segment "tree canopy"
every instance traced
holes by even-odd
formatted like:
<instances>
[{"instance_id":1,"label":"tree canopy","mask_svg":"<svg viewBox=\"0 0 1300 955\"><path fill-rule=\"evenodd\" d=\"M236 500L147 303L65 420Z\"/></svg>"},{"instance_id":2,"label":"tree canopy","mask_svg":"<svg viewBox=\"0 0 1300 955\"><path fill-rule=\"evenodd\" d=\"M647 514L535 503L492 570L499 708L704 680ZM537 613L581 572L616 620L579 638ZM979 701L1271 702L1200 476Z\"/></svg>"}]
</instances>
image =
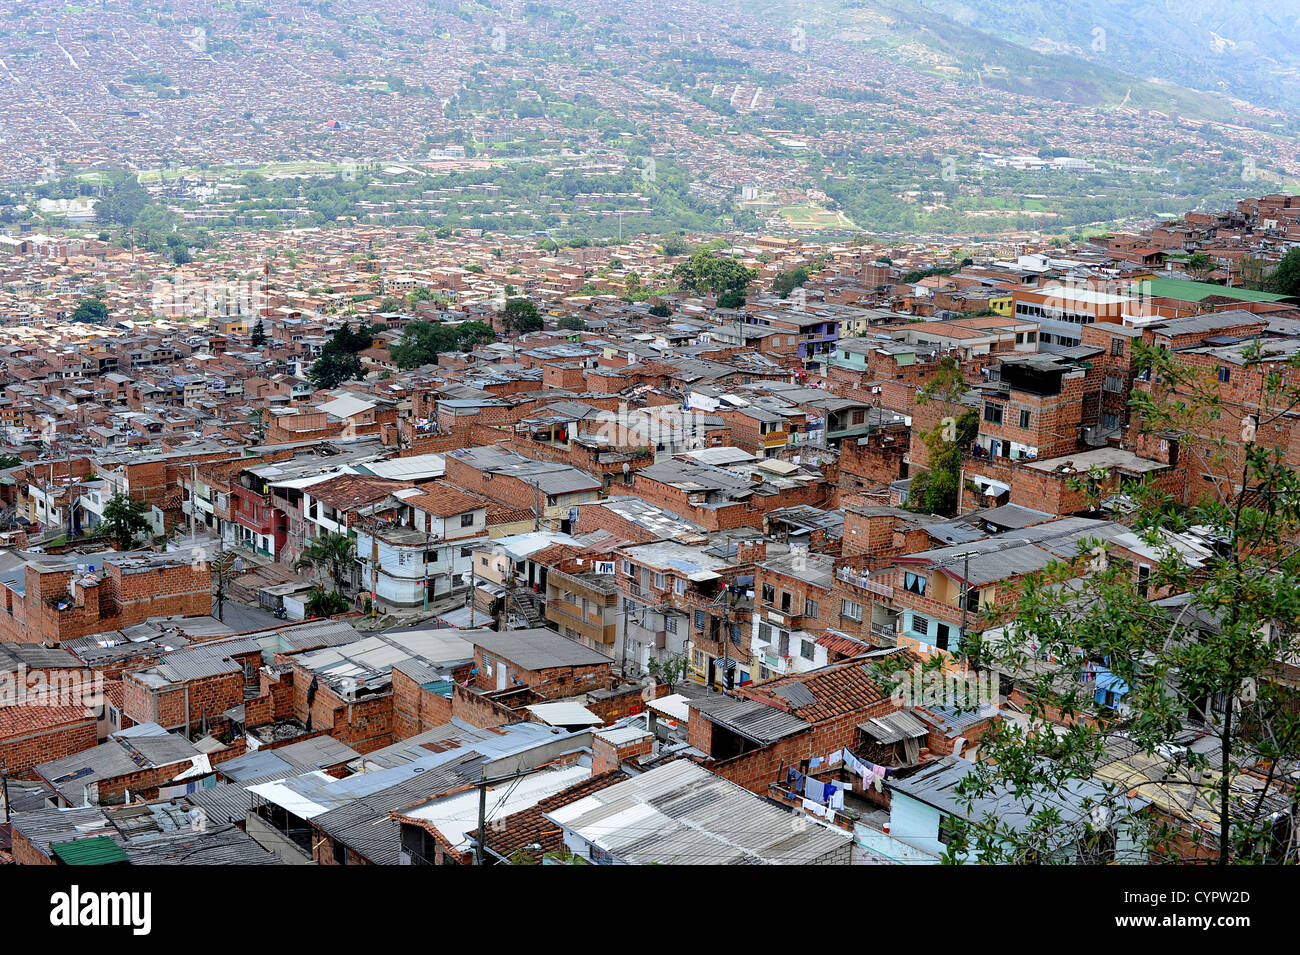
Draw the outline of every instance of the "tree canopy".
<instances>
[{"instance_id":1,"label":"tree canopy","mask_svg":"<svg viewBox=\"0 0 1300 955\"><path fill-rule=\"evenodd\" d=\"M727 256L719 256L708 250L700 250L689 260L674 267L672 276L681 289L698 294L712 293L719 298L719 306L724 307L722 300L724 296L730 301L737 299L742 303L748 286L757 276L756 270L747 268L737 259Z\"/></svg>"},{"instance_id":2,"label":"tree canopy","mask_svg":"<svg viewBox=\"0 0 1300 955\"><path fill-rule=\"evenodd\" d=\"M406 324L401 339L390 347L390 354L400 369L405 370L436 362L439 355L451 352L467 352L494 339L495 335L491 327L482 322L466 322L455 325L447 325L418 321Z\"/></svg>"},{"instance_id":3,"label":"tree canopy","mask_svg":"<svg viewBox=\"0 0 1300 955\"><path fill-rule=\"evenodd\" d=\"M134 500L127 493L116 493L105 504L103 514L98 526L102 533L112 538L119 549L128 551L139 536L148 532L152 526L148 516L148 506L142 502Z\"/></svg>"},{"instance_id":4,"label":"tree canopy","mask_svg":"<svg viewBox=\"0 0 1300 955\"><path fill-rule=\"evenodd\" d=\"M101 325L109 318L109 309L105 302L97 297L92 296L81 300L74 311L71 319L76 322Z\"/></svg>"},{"instance_id":5,"label":"tree canopy","mask_svg":"<svg viewBox=\"0 0 1300 955\"><path fill-rule=\"evenodd\" d=\"M374 327L366 325L354 332L346 322L340 329L336 330L322 350L321 356L309 370L308 377L313 386L320 390L328 390L336 387L345 381L364 379L365 372L358 354L373 344Z\"/></svg>"},{"instance_id":6,"label":"tree canopy","mask_svg":"<svg viewBox=\"0 0 1300 955\"><path fill-rule=\"evenodd\" d=\"M502 312L502 324L509 335L520 335L543 330L544 322L534 304L525 297L514 297L508 299Z\"/></svg>"}]
</instances>

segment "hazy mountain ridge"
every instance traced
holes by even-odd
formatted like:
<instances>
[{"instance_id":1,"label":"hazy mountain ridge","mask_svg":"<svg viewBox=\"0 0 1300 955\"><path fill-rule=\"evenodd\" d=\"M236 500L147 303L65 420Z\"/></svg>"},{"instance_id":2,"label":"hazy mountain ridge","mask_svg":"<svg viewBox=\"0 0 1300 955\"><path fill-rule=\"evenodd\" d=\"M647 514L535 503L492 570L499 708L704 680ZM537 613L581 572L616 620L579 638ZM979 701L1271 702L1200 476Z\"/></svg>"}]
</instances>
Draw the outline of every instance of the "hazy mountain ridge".
<instances>
[{"instance_id":1,"label":"hazy mountain ridge","mask_svg":"<svg viewBox=\"0 0 1300 955\"><path fill-rule=\"evenodd\" d=\"M1016 0L917 0L922 6L955 22L1030 49L1057 50L1089 62L1196 89L1237 97L1256 105L1300 112L1300 49L1293 39L1300 30L1300 4L1265 2L1261 0L1225 0L1211 4L1174 0L1133 0L1121 4L1108 0L1081 0L1068 4L1025 4Z\"/></svg>"}]
</instances>

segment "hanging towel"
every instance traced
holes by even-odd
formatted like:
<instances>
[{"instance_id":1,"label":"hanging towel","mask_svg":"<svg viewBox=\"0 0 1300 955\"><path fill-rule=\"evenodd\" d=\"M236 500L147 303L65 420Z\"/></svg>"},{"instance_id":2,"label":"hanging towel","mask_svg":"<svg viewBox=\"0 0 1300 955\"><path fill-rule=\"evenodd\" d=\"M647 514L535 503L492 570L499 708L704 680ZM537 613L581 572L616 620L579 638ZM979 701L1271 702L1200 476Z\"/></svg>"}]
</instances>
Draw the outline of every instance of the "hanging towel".
<instances>
[{"instance_id":1,"label":"hanging towel","mask_svg":"<svg viewBox=\"0 0 1300 955\"><path fill-rule=\"evenodd\" d=\"M815 757L810 760L809 765L810 770L818 768L822 765L823 760L822 757Z\"/></svg>"}]
</instances>

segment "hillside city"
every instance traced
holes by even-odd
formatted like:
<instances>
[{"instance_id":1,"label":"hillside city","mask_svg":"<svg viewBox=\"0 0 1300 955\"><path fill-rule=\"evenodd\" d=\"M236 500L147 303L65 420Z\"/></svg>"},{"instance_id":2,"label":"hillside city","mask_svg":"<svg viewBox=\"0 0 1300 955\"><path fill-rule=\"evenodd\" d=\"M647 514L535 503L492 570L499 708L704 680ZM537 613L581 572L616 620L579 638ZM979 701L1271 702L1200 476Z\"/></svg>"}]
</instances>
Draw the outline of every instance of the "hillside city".
<instances>
[{"instance_id":1,"label":"hillside city","mask_svg":"<svg viewBox=\"0 0 1300 955\"><path fill-rule=\"evenodd\" d=\"M810 18L803 40L828 52L800 66L788 25L720 11L714 46L680 35L699 3L510 5L497 29L474 5L382 3L357 20L346 3L225 4L88 2L74 8L29 0L2 16L0 144L0 865L58 865L1279 864L1300 860L1300 646L1300 215L1293 117L1266 105L1218 120L1153 107L1063 103L1029 123L1021 113L1046 93L962 82L877 52L863 59ZM459 52L450 62L423 53L431 42Z\"/></svg>"}]
</instances>

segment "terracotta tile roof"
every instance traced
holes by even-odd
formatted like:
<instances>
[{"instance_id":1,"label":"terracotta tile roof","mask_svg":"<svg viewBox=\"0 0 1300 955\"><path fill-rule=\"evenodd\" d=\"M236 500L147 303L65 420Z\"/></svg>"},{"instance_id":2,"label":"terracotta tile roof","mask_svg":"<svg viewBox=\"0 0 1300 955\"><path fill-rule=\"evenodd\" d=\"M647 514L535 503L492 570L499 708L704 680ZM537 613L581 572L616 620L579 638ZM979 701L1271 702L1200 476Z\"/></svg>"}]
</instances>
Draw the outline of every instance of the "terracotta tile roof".
<instances>
[{"instance_id":1,"label":"terracotta tile roof","mask_svg":"<svg viewBox=\"0 0 1300 955\"><path fill-rule=\"evenodd\" d=\"M112 705L120 710L124 705L124 687L123 680L113 680L105 681L103 685L103 692L105 697Z\"/></svg>"},{"instance_id":2,"label":"terracotta tile roof","mask_svg":"<svg viewBox=\"0 0 1300 955\"><path fill-rule=\"evenodd\" d=\"M540 863L542 856L547 853L559 851L563 846L562 831L555 824L544 818L545 814L628 779L627 775L616 769L590 778L575 786L542 800L535 805L505 818L492 828L487 845L493 851L507 857L519 853L532 863ZM530 850L524 847L538 844L541 850Z\"/></svg>"},{"instance_id":3,"label":"terracotta tile roof","mask_svg":"<svg viewBox=\"0 0 1300 955\"><path fill-rule=\"evenodd\" d=\"M414 486L411 482L393 480L369 476L345 474L337 476L310 486L308 493L315 499L340 511L346 511L361 505L381 501L397 490Z\"/></svg>"},{"instance_id":4,"label":"terracotta tile roof","mask_svg":"<svg viewBox=\"0 0 1300 955\"><path fill-rule=\"evenodd\" d=\"M870 651L872 647L863 642L842 634L827 632L816 640L817 644L826 648L829 653L844 657L852 657L859 656Z\"/></svg>"},{"instance_id":5,"label":"terracotta tile roof","mask_svg":"<svg viewBox=\"0 0 1300 955\"><path fill-rule=\"evenodd\" d=\"M532 510L525 508L517 508L499 504L494 504L490 502L487 513L487 522L489 526L494 526L534 520L535 516Z\"/></svg>"},{"instance_id":6,"label":"terracotta tile roof","mask_svg":"<svg viewBox=\"0 0 1300 955\"><path fill-rule=\"evenodd\" d=\"M553 566L565 560L572 559L587 553L587 549L565 544L552 544L532 554L529 559L538 565Z\"/></svg>"},{"instance_id":7,"label":"terracotta tile roof","mask_svg":"<svg viewBox=\"0 0 1300 955\"><path fill-rule=\"evenodd\" d=\"M485 505L485 501L451 485L436 483L424 485L423 493L404 498L405 503L433 515L445 518L472 511Z\"/></svg>"},{"instance_id":8,"label":"terracotta tile roof","mask_svg":"<svg viewBox=\"0 0 1300 955\"><path fill-rule=\"evenodd\" d=\"M0 739L9 739L35 732L84 720L93 720L93 716L89 715L85 707L72 705L45 705L37 703L19 704L0 707Z\"/></svg>"},{"instance_id":9,"label":"terracotta tile roof","mask_svg":"<svg viewBox=\"0 0 1300 955\"><path fill-rule=\"evenodd\" d=\"M849 714L875 705L886 699L886 695L861 660L825 667L805 673L790 675L749 688L746 695L787 711L808 723L815 723ZM804 705L794 705L781 696L780 689L798 683L814 697L815 702Z\"/></svg>"}]
</instances>

